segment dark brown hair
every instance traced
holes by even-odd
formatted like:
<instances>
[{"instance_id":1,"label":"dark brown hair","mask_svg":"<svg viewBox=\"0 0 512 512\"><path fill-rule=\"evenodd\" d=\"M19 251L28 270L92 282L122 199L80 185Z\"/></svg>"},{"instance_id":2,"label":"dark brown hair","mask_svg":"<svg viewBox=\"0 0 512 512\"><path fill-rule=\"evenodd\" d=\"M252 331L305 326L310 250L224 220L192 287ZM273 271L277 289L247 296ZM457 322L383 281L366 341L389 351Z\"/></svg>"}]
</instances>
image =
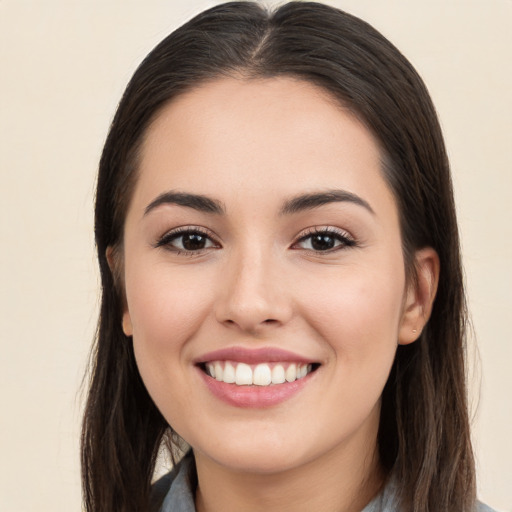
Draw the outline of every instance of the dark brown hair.
<instances>
[{"instance_id":1,"label":"dark brown hair","mask_svg":"<svg viewBox=\"0 0 512 512\"><path fill-rule=\"evenodd\" d=\"M413 277L413 251L429 245L439 254L441 269L439 287L430 319L419 340L409 346L399 346L383 396L378 444L381 461L387 472L396 475L403 511L470 512L475 501L475 478L468 419L464 363L465 306L457 227L448 161L437 117L425 85L410 64L388 40L362 20L327 5L309 2L290 2L270 12L254 2L230 2L205 11L168 36L143 60L126 89L115 116L101 158L96 194L95 231L102 284L102 302L97 337L92 356L90 388L83 424L82 457L84 499L87 512L138 511L147 510L156 456L163 439L172 431L148 395L137 369L131 343L122 332L123 291L108 265L105 253L110 246L121 255L124 219L137 177L138 152L146 129L164 105L178 95L211 79L228 76L246 79L286 75L302 79L329 91L370 129L381 144L383 173L399 207L404 256L409 278Z\"/></svg>"}]
</instances>

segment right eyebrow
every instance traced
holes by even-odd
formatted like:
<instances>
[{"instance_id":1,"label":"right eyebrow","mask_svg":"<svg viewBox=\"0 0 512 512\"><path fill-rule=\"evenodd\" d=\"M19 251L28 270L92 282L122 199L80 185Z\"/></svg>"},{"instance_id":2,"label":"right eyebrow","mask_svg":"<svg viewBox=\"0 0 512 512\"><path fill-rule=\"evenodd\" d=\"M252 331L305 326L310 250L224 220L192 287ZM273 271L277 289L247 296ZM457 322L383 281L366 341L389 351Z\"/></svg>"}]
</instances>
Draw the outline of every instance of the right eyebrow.
<instances>
[{"instance_id":1,"label":"right eyebrow","mask_svg":"<svg viewBox=\"0 0 512 512\"><path fill-rule=\"evenodd\" d=\"M198 194L185 193L172 191L168 191L161 194L157 197L145 208L144 215L146 215L159 206L166 204L173 204L186 207L191 208L204 213L223 214L225 213L225 208L221 202L212 198Z\"/></svg>"},{"instance_id":2,"label":"right eyebrow","mask_svg":"<svg viewBox=\"0 0 512 512\"><path fill-rule=\"evenodd\" d=\"M328 204L338 202L346 202L355 204L364 208L372 214L375 215L374 211L368 202L359 196L355 194L345 190L332 189L315 193L311 193L300 195L289 200L285 203L281 210L280 214L292 214L311 209Z\"/></svg>"}]
</instances>

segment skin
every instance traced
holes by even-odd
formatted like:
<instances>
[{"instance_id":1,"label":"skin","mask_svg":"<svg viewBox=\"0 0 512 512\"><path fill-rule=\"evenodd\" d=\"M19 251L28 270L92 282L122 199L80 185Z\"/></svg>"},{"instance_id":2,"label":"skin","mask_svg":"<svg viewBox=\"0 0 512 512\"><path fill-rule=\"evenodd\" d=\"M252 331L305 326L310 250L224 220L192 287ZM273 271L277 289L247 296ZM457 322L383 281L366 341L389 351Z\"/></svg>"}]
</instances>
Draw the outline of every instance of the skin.
<instances>
[{"instance_id":1,"label":"skin","mask_svg":"<svg viewBox=\"0 0 512 512\"><path fill-rule=\"evenodd\" d=\"M428 248L416 252L417 283L413 286L406 281L397 208L392 194L381 173L379 146L370 131L317 86L289 78L249 80L223 78L198 87L174 100L162 110L148 130L142 149L138 179L128 211L124 230L123 277L127 296L122 328L133 340L137 363L146 388L170 425L194 448L199 480L196 502L198 511L285 510L360 511L378 491L384 481L376 450L381 396L398 344L414 342L427 320L435 293L439 267L435 252ZM230 347L279 347L320 363L301 392L271 408L239 408L218 400L206 387L193 361L209 351ZM350 201L334 202L291 214L280 213L284 203L294 196L334 189L348 191L365 201L372 210ZM200 212L185 206L164 203L145 214L146 209L160 194L170 191L202 194L221 202L226 212L222 214ZM164 246L157 246L162 237L179 226L205 229L211 238L204 249L188 253L178 252L183 238L176 238ZM339 243L330 251L314 250L306 236L312 230L337 229L354 244Z\"/></svg>"}]
</instances>

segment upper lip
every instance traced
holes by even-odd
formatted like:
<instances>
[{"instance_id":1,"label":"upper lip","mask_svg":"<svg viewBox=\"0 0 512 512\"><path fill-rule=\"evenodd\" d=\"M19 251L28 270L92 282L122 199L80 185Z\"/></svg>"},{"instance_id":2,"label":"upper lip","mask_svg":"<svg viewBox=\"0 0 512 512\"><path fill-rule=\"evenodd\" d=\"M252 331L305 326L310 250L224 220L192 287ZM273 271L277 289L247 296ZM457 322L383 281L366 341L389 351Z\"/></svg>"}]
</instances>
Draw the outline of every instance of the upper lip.
<instances>
[{"instance_id":1,"label":"upper lip","mask_svg":"<svg viewBox=\"0 0 512 512\"><path fill-rule=\"evenodd\" d=\"M268 347L253 349L248 349L244 347L229 347L206 353L196 358L194 362L200 364L212 361L221 361L226 360L254 364L269 362L286 362L309 363L315 362L313 359L304 357L289 351L278 348Z\"/></svg>"}]
</instances>

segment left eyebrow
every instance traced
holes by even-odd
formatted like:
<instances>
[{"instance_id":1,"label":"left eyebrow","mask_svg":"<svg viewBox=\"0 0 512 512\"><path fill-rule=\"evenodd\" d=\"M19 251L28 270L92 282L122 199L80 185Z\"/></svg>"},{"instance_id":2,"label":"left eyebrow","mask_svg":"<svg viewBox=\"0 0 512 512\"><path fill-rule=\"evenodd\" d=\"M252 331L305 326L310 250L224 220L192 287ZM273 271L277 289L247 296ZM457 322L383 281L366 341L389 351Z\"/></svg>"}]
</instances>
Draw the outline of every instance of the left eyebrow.
<instances>
[{"instance_id":1,"label":"left eyebrow","mask_svg":"<svg viewBox=\"0 0 512 512\"><path fill-rule=\"evenodd\" d=\"M173 204L193 209L205 213L220 214L224 214L225 210L221 202L203 195L180 192L170 191L168 192L164 192L151 202L145 209L144 216L159 206L166 204Z\"/></svg>"},{"instance_id":2,"label":"left eyebrow","mask_svg":"<svg viewBox=\"0 0 512 512\"><path fill-rule=\"evenodd\" d=\"M321 192L304 194L294 197L287 201L284 204L280 211L280 215L287 215L297 213L331 203L338 202L348 202L362 207L369 211L371 214L375 215L375 212L367 201L355 194L344 190L339 190L329 190Z\"/></svg>"}]
</instances>

